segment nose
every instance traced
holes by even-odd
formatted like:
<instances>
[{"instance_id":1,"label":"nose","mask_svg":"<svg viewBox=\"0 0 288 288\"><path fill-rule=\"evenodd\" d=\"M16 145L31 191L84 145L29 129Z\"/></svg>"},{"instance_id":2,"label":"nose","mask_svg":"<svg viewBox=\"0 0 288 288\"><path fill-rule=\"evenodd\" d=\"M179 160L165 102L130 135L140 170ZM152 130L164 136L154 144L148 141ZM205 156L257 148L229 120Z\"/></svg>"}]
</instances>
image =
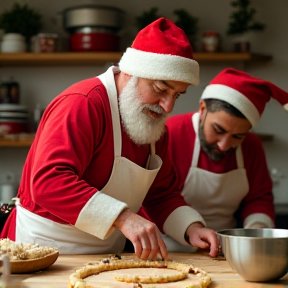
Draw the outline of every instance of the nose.
<instances>
[{"instance_id":1,"label":"nose","mask_svg":"<svg viewBox=\"0 0 288 288\"><path fill-rule=\"evenodd\" d=\"M233 147L233 143L232 143L231 139L228 138L230 137L220 137L222 138L218 140L217 145L218 149L222 152L226 152L227 151L231 148Z\"/></svg>"},{"instance_id":2,"label":"nose","mask_svg":"<svg viewBox=\"0 0 288 288\"><path fill-rule=\"evenodd\" d=\"M172 96L168 95L170 96L162 97L159 102L159 106L167 113L173 112L172 111L175 104L176 99Z\"/></svg>"}]
</instances>

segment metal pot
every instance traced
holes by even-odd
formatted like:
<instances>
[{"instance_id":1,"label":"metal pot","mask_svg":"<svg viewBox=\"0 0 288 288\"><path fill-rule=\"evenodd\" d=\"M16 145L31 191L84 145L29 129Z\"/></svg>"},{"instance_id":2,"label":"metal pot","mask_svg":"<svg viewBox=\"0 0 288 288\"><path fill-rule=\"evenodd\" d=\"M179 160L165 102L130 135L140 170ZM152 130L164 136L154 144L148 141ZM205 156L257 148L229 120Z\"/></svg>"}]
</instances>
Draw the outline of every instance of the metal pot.
<instances>
[{"instance_id":1,"label":"metal pot","mask_svg":"<svg viewBox=\"0 0 288 288\"><path fill-rule=\"evenodd\" d=\"M100 27L112 29L116 33L122 28L123 18L124 13L121 9L114 7L99 5L82 5L68 8L63 11L63 25L65 30L70 33L75 33L75 29L83 27Z\"/></svg>"}]
</instances>

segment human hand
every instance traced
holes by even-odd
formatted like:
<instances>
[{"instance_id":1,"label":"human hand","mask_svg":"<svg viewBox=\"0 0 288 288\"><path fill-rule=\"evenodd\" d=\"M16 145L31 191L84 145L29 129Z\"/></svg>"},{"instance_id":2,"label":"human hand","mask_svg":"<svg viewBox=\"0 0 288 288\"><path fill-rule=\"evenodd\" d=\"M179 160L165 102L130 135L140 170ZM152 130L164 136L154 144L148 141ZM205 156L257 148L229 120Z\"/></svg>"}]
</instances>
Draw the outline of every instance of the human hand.
<instances>
[{"instance_id":1,"label":"human hand","mask_svg":"<svg viewBox=\"0 0 288 288\"><path fill-rule=\"evenodd\" d=\"M189 237L189 241L192 246L197 247L202 249L206 249L210 248L210 253L208 254L212 257L216 257L218 252L219 242L216 234L215 231L204 227L201 222L197 222L193 223L188 227L186 231L186 235Z\"/></svg>"},{"instance_id":2,"label":"human hand","mask_svg":"<svg viewBox=\"0 0 288 288\"><path fill-rule=\"evenodd\" d=\"M157 256L159 253L164 260L168 259L167 251L166 246L164 242L161 237L159 230L155 224L132 212L128 208L122 212L114 222L114 226L120 230L133 244L136 256L144 260L148 259L151 260L156 260Z\"/></svg>"}]
</instances>

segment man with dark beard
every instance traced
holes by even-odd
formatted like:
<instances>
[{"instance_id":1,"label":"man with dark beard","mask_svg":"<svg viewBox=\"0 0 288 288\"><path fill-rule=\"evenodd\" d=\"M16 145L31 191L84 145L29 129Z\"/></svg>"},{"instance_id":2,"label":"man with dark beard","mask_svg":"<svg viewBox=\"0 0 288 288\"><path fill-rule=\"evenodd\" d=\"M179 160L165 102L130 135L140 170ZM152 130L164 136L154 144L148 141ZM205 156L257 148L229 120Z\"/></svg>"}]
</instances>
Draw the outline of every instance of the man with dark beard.
<instances>
[{"instance_id":1,"label":"man with dark beard","mask_svg":"<svg viewBox=\"0 0 288 288\"><path fill-rule=\"evenodd\" d=\"M169 151L172 163L176 171L179 182L179 189L187 202L202 215L208 228L216 230L235 228L237 223L236 211L240 218L238 224L247 228L257 228L274 227L275 221L272 188L272 182L270 178L261 141L257 135L248 131L257 124L266 104L271 97L277 100L288 110L288 94L270 82L256 78L242 71L231 68L227 68L218 74L204 90L201 98L199 111L170 117L167 122L169 134ZM187 247L180 244L168 237L163 236L167 247L168 251L187 251Z\"/></svg>"},{"instance_id":2,"label":"man with dark beard","mask_svg":"<svg viewBox=\"0 0 288 288\"><path fill-rule=\"evenodd\" d=\"M61 254L91 254L122 253L127 237L133 244L136 255L143 259L156 259L157 254L167 259L167 250L159 231L167 234L184 244L187 238L192 245L210 250L210 256L216 256L218 247L217 237L213 230L205 228L202 216L187 204L177 189L175 173L172 168L168 153L168 137L164 127L167 116L172 110L177 98L186 91L189 85L198 85L199 65L193 58L192 48L184 32L168 19L160 18L139 32L131 47L127 48L119 63L119 67L112 66L100 76L82 81L71 86L55 98L45 110L24 166L16 207L9 216L1 236L24 243L34 243L56 247ZM137 214L142 204L153 222L147 220Z\"/></svg>"}]
</instances>

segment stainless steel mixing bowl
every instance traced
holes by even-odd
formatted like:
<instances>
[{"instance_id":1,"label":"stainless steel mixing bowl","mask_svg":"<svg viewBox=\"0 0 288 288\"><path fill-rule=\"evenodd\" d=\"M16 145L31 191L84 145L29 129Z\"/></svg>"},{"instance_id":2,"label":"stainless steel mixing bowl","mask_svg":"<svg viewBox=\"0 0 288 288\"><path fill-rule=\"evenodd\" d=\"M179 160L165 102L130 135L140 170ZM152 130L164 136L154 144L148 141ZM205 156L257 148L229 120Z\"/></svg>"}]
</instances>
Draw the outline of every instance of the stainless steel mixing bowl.
<instances>
[{"instance_id":1,"label":"stainless steel mixing bowl","mask_svg":"<svg viewBox=\"0 0 288 288\"><path fill-rule=\"evenodd\" d=\"M264 229L230 229L218 231L217 233L224 256L232 268L247 281L262 282L275 280L280 278L287 273L288 261L288 230L284 229L272 229L266 228Z\"/></svg>"}]
</instances>

